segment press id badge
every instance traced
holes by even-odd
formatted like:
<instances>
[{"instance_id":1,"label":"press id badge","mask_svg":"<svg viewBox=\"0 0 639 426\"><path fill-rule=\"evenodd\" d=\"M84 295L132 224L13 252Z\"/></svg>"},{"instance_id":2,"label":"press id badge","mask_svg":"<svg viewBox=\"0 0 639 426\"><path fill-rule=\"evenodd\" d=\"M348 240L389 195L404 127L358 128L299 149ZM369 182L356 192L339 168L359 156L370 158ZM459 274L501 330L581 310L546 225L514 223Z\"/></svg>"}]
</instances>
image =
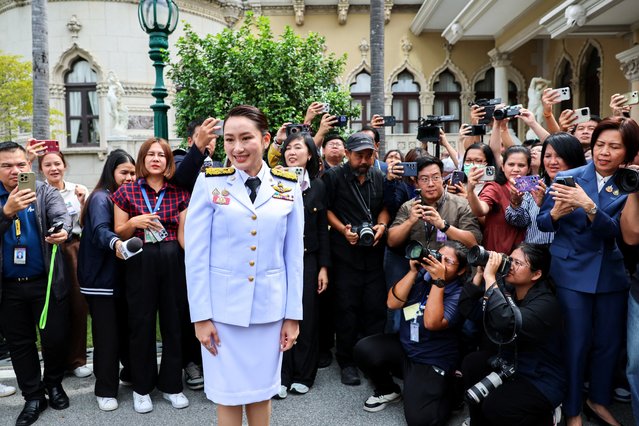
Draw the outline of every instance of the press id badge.
<instances>
[{"instance_id":1,"label":"press id badge","mask_svg":"<svg viewBox=\"0 0 639 426\"><path fill-rule=\"evenodd\" d=\"M447 237L446 233L441 231L438 228L436 236L436 241L439 242L445 242L447 241Z\"/></svg>"},{"instance_id":2,"label":"press id badge","mask_svg":"<svg viewBox=\"0 0 639 426\"><path fill-rule=\"evenodd\" d=\"M26 254L27 254L25 246L16 246L14 247L13 258L13 263L16 265L25 265L26 263Z\"/></svg>"},{"instance_id":3,"label":"press id badge","mask_svg":"<svg viewBox=\"0 0 639 426\"><path fill-rule=\"evenodd\" d=\"M144 232L144 242L147 243L156 243L157 241L153 233L150 229L145 229Z\"/></svg>"},{"instance_id":4,"label":"press id badge","mask_svg":"<svg viewBox=\"0 0 639 426\"><path fill-rule=\"evenodd\" d=\"M419 325L417 322L417 318L410 323L410 340L413 342L419 342Z\"/></svg>"},{"instance_id":5,"label":"press id badge","mask_svg":"<svg viewBox=\"0 0 639 426\"><path fill-rule=\"evenodd\" d=\"M418 303L414 303L414 304L404 307L403 310L404 317L406 321L410 321L415 319L418 315L420 311L420 304Z\"/></svg>"}]
</instances>

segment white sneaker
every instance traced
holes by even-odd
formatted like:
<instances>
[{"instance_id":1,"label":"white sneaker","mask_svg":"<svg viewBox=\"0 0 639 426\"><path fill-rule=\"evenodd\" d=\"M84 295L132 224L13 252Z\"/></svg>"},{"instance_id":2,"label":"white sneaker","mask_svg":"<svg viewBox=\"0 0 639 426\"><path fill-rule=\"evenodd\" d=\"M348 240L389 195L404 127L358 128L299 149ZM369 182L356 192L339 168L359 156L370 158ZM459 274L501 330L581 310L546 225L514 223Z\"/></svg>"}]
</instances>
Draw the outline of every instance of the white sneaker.
<instances>
[{"instance_id":1,"label":"white sneaker","mask_svg":"<svg viewBox=\"0 0 639 426\"><path fill-rule=\"evenodd\" d=\"M105 411L112 411L117 409L118 407L118 403L116 398L108 397L99 397L99 395L96 399L100 410Z\"/></svg>"},{"instance_id":2,"label":"white sneaker","mask_svg":"<svg viewBox=\"0 0 639 426\"><path fill-rule=\"evenodd\" d=\"M281 384L280 389L277 394L272 397L275 399L281 400L284 399L288 396L287 390L287 387Z\"/></svg>"},{"instance_id":3,"label":"white sneaker","mask_svg":"<svg viewBox=\"0 0 639 426\"><path fill-rule=\"evenodd\" d=\"M15 394L16 390L16 388L12 386L6 385L0 383L0 397L6 397Z\"/></svg>"},{"instance_id":4,"label":"white sneaker","mask_svg":"<svg viewBox=\"0 0 639 426\"><path fill-rule=\"evenodd\" d=\"M133 395L134 410L138 413L147 413L153 411L153 405L149 394L143 395L138 394L134 390Z\"/></svg>"},{"instance_id":5,"label":"white sneaker","mask_svg":"<svg viewBox=\"0 0 639 426\"><path fill-rule=\"evenodd\" d=\"M401 401L401 394L396 392L390 392L392 393L382 395L375 392L374 395L368 398L365 403L364 410L370 412L375 412L383 410L387 404Z\"/></svg>"},{"instance_id":6,"label":"white sneaker","mask_svg":"<svg viewBox=\"0 0 639 426\"><path fill-rule=\"evenodd\" d=\"M299 383L293 383L291 386L291 392L294 393L301 394L305 394L309 391L309 387L303 384Z\"/></svg>"},{"instance_id":7,"label":"white sneaker","mask_svg":"<svg viewBox=\"0 0 639 426\"><path fill-rule=\"evenodd\" d=\"M179 409L185 408L189 406L189 401L185 395L181 391L180 393L174 394L163 393L164 399L170 402L174 408Z\"/></svg>"},{"instance_id":8,"label":"white sneaker","mask_svg":"<svg viewBox=\"0 0 639 426\"><path fill-rule=\"evenodd\" d=\"M92 374L92 370L88 367L86 365L75 368L72 372L74 376L80 378L84 378L89 376Z\"/></svg>"}]
</instances>

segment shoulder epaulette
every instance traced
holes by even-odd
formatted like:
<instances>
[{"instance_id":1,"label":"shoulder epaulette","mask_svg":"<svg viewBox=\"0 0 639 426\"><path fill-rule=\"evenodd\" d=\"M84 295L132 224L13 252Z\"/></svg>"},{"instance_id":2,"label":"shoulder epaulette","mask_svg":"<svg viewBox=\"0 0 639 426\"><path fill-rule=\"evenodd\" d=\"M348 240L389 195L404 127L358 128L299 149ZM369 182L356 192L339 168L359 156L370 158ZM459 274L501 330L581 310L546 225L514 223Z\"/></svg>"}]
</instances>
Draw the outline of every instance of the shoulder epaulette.
<instances>
[{"instance_id":1,"label":"shoulder epaulette","mask_svg":"<svg viewBox=\"0 0 639 426\"><path fill-rule=\"evenodd\" d=\"M271 170L271 174L276 177L295 182L297 182L297 177L295 173L275 168L274 168L272 169Z\"/></svg>"},{"instance_id":2,"label":"shoulder epaulette","mask_svg":"<svg viewBox=\"0 0 639 426\"><path fill-rule=\"evenodd\" d=\"M217 168L213 167L207 167L204 171L206 177L223 176L227 176L232 175L235 173L236 169L232 167L221 167Z\"/></svg>"}]
</instances>

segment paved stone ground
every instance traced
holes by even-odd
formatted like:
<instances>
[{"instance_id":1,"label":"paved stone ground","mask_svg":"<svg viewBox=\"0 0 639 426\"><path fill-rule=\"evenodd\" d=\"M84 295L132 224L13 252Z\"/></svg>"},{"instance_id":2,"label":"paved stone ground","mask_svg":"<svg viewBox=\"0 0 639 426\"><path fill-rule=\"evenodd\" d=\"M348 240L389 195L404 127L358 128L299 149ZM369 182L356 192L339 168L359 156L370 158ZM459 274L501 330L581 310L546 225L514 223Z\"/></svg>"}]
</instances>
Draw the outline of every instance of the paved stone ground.
<instances>
[{"instance_id":1,"label":"paved stone ground","mask_svg":"<svg viewBox=\"0 0 639 426\"><path fill-rule=\"evenodd\" d=\"M378 426L405 425L402 403L394 404L377 413L366 413L362 408L364 400L372 394L372 389L366 381L359 387L346 387L339 382L339 368L333 363L329 368L320 370L315 385L308 394L303 396L291 395L285 400L273 402L272 426L302 425L307 426ZM106 413L99 410L93 393L94 377L80 379L70 376L64 380L63 384L71 400L71 408L60 411L49 409L42 413L37 425L103 425L107 426L178 425L182 426L199 425L211 425L216 423L214 404L206 399L204 393L184 390L192 405L182 410L173 409L157 391L153 393L154 410L150 413L142 415L134 412L132 405L132 390L121 385L119 398L120 406L118 410ZM10 397L0 398L0 425L13 425L23 405L23 398L17 394ZM616 416L626 426L634 424L629 404L614 403L613 410ZM0 381L5 384L17 386L9 361L0 361ZM448 426L459 426L467 416L466 410L454 412Z\"/></svg>"}]
</instances>

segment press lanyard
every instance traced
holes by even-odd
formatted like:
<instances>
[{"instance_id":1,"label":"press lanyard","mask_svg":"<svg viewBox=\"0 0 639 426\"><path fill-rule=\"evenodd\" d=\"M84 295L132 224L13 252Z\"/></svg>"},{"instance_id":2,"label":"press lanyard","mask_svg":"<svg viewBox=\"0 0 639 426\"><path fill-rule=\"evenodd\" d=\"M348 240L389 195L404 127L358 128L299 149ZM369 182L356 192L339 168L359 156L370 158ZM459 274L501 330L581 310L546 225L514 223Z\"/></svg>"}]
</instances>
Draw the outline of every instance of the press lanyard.
<instances>
[{"instance_id":1,"label":"press lanyard","mask_svg":"<svg viewBox=\"0 0 639 426\"><path fill-rule=\"evenodd\" d=\"M156 202L155 208L152 209L151 206L146 190L143 186L140 185L140 189L142 193L144 200L149 211L149 213L154 214L158 212L162 202L165 193L165 189L162 189L159 194L158 198Z\"/></svg>"},{"instance_id":2,"label":"press lanyard","mask_svg":"<svg viewBox=\"0 0 639 426\"><path fill-rule=\"evenodd\" d=\"M21 228L21 223L20 219L16 216L16 219L14 220L16 239L17 239L17 243L18 245L20 244Z\"/></svg>"}]
</instances>

